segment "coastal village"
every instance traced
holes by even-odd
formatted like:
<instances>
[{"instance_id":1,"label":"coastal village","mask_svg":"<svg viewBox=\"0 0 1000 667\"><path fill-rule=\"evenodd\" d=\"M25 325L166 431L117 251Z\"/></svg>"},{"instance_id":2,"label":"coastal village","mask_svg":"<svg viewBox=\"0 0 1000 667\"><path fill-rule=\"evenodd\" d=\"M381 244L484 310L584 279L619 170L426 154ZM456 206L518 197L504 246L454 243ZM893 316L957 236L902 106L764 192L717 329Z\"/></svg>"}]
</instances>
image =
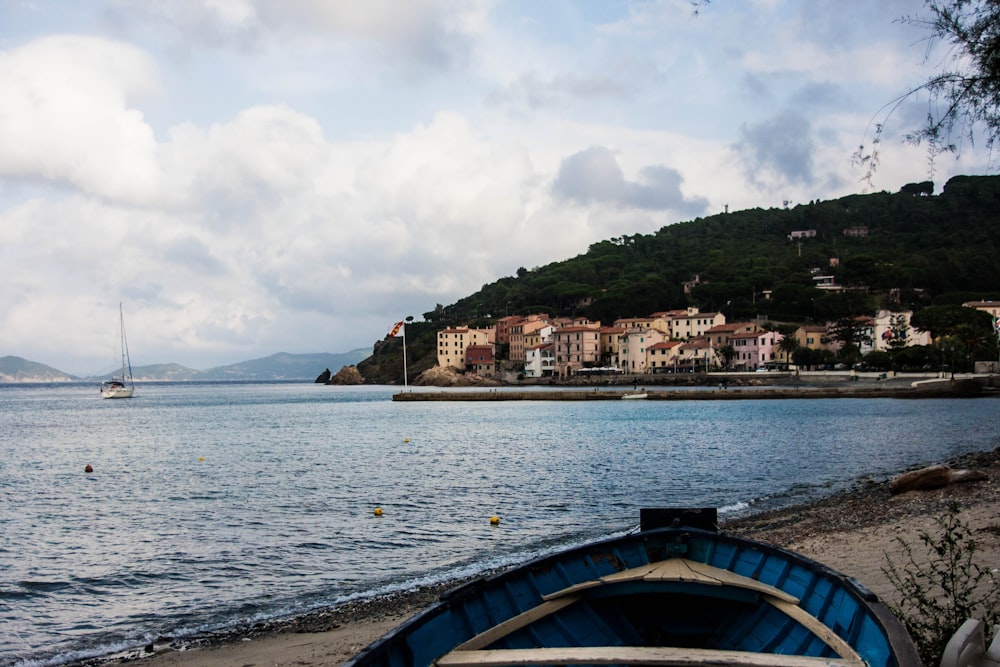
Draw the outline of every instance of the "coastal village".
<instances>
[{"instance_id":1,"label":"coastal village","mask_svg":"<svg viewBox=\"0 0 1000 667\"><path fill-rule=\"evenodd\" d=\"M722 312L701 312L696 306L681 310L659 311L648 316L619 319L609 326L582 318L553 318L545 313L502 317L490 328L452 327L437 331L437 363L440 368L485 378L501 377L505 371L517 372L522 379L555 378L609 374L649 374L705 372L719 370L758 372L793 369L796 350L827 350L835 355L845 344L834 333L835 323L800 325L786 336L770 321L728 321ZM912 311L879 310L874 316L854 317L859 354L933 344L929 333L911 327ZM1000 301L973 301L962 305L989 313L995 322L1000 321ZM984 368L982 372L996 372L996 368Z\"/></svg>"}]
</instances>

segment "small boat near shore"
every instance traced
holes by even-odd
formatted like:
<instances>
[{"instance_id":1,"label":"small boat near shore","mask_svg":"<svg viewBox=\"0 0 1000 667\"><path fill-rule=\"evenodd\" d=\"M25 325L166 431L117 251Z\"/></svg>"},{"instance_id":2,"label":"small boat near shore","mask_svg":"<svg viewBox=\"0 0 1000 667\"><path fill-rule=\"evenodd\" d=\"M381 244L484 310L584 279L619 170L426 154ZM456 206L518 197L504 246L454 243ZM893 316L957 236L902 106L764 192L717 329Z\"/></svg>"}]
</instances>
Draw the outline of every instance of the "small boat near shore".
<instances>
[{"instance_id":1,"label":"small boat near shore","mask_svg":"<svg viewBox=\"0 0 1000 667\"><path fill-rule=\"evenodd\" d=\"M634 392L628 392L624 393L621 397L622 400L641 400L649 398L647 392L643 391L636 391Z\"/></svg>"},{"instance_id":2,"label":"small boat near shore","mask_svg":"<svg viewBox=\"0 0 1000 667\"><path fill-rule=\"evenodd\" d=\"M514 665L692 665L896 667L922 664L902 623L873 594L853 580L811 560L773 546L715 532L716 510L642 510L639 532L558 552L456 589L346 662L348 667L495 667Z\"/></svg>"},{"instance_id":3,"label":"small boat near shore","mask_svg":"<svg viewBox=\"0 0 1000 667\"><path fill-rule=\"evenodd\" d=\"M131 398L134 393L134 386L125 330L122 304L120 304L120 324L121 376L112 375L111 380L101 381L100 392L102 398L110 399Z\"/></svg>"}]
</instances>

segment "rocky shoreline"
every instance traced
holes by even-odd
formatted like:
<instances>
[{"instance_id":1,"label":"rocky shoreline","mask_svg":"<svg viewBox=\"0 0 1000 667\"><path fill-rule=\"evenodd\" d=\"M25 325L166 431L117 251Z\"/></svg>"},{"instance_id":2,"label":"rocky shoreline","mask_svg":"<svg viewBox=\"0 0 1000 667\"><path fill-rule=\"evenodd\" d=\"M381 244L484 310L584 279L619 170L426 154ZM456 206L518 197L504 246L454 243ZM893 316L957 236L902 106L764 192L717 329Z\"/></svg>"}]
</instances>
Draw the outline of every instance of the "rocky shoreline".
<instances>
[{"instance_id":1,"label":"rocky shoreline","mask_svg":"<svg viewBox=\"0 0 1000 667\"><path fill-rule=\"evenodd\" d=\"M986 480L964 484L954 484L935 490L892 495L889 480L866 479L858 482L851 488L812 502L735 519L724 524L721 529L733 534L782 546L795 544L818 535L864 529L896 523L909 517L937 515L945 512L953 502L960 506L988 502L1000 502L1000 447L991 451L963 455L945 463L953 469L968 469L983 472ZM1000 528L1000 516L995 524Z\"/></svg>"}]
</instances>

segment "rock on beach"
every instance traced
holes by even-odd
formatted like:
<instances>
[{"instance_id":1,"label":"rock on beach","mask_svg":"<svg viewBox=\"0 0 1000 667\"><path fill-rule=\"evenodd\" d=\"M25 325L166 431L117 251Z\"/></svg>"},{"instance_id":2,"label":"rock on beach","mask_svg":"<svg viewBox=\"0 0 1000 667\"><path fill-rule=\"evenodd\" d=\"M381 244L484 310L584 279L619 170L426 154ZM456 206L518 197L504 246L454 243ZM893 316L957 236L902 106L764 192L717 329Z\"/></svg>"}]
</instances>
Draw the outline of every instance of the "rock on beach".
<instances>
[{"instance_id":1,"label":"rock on beach","mask_svg":"<svg viewBox=\"0 0 1000 667\"><path fill-rule=\"evenodd\" d=\"M985 473L977 470L969 470L965 469L953 470L950 466L941 464L926 467L901 474L894 478L890 483L890 490L893 496L911 491L923 491L945 487L951 484L987 480Z\"/></svg>"}]
</instances>

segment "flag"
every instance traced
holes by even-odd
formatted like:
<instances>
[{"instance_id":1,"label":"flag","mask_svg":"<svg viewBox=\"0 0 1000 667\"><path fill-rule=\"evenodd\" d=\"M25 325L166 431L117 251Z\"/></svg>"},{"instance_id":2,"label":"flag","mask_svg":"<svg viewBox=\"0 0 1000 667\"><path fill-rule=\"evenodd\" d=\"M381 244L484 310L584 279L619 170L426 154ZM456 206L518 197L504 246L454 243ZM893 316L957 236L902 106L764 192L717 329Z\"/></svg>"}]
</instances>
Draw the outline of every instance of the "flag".
<instances>
[{"instance_id":1,"label":"flag","mask_svg":"<svg viewBox=\"0 0 1000 667\"><path fill-rule=\"evenodd\" d=\"M395 337L399 331L402 327L404 323L403 321L398 321L394 326L391 331L389 335L391 337Z\"/></svg>"}]
</instances>

